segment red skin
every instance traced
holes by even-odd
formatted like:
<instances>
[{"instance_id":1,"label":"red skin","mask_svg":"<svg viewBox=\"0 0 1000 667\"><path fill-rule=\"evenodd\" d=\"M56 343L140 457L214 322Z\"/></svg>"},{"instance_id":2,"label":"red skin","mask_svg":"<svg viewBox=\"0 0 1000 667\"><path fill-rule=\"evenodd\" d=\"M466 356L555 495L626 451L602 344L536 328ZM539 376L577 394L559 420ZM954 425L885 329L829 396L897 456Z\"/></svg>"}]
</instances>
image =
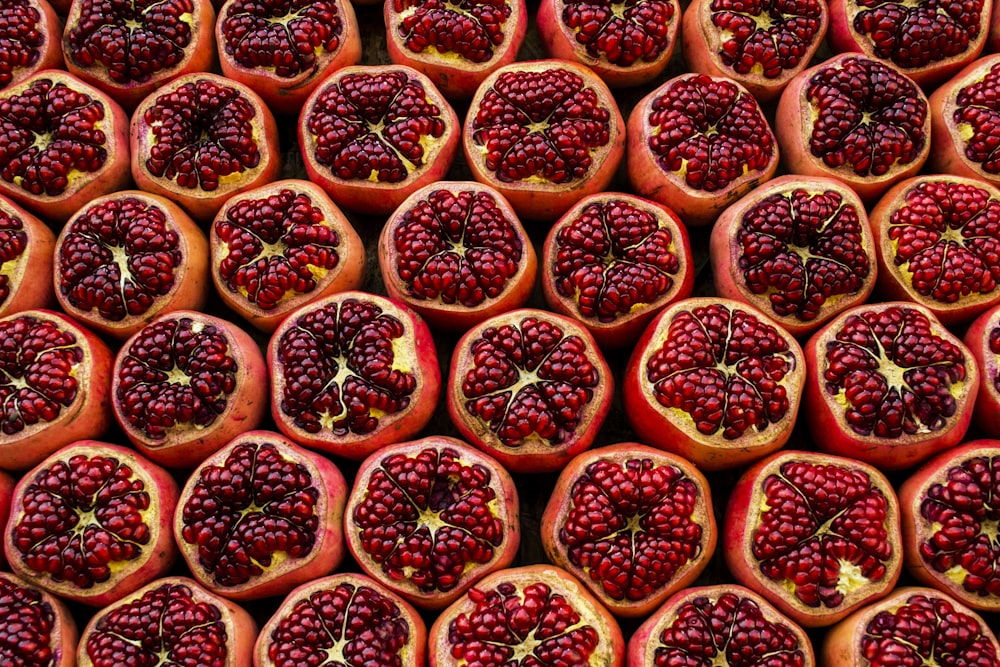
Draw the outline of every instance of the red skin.
<instances>
[{"instance_id":1,"label":"red skin","mask_svg":"<svg viewBox=\"0 0 1000 667\"><path fill-rule=\"evenodd\" d=\"M0 213L19 220L27 239L26 248L16 261L4 262L0 268L0 274L7 276L10 293L0 304L0 318L25 310L42 308L49 309L55 306L56 302L52 279L52 268L55 240L55 234L47 224L6 198L0 195Z\"/></svg>"},{"instance_id":2,"label":"red skin","mask_svg":"<svg viewBox=\"0 0 1000 667\"><path fill-rule=\"evenodd\" d=\"M968 347L980 370L980 383L973 413L974 422L989 438L1000 438L1000 390L995 381L1000 373L1000 356L990 348L990 336L992 331L1000 328L1000 304L978 317L968 328L963 340Z\"/></svg>"},{"instance_id":3,"label":"red skin","mask_svg":"<svg viewBox=\"0 0 1000 667\"><path fill-rule=\"evenodd\" d=\"M1000 51L1000 0L993 0L990 27L987 40L987 47L989 51L995 53Z\"/></svg>"},{"instance_id":4,"label":"red skin","mask_svg":"<svg viewBox=\"0 0 1000 667\"><path fill-rule=\"evenodd\" d=\"M54 615L53 624L48 645L52 652L52 663L47 663L53 667L76 667L75 654L79 633L74 615L62 599L8 572L0 572L0 578L19 587L36 591L41 595L41 602L47 605ZM25 599L19 596L20 600L14 601L24 603ZM30 655L22 657L30 658Z\"/></svg>"},{"instance_id":5,"label":"red skin","mask_svg":"<svg viewBox=\"0 0 1000 667\"><path fill-rule=\"evenodd\" d=\"M36 30L43 35L43 42L39 50L39 57L28 66L15 69L12 73L12 78L8 86L14 86L33 75L39 71L49 69L62 69L64 65L63 53L61 45L61 38L63 30L62 22L51 4L45 0L29 0L29 4L34 6L40 13L39 21L36 25Z\"/></svg>"},{"instance_id":6,"label":"red skin","mask_svg":"<svg viewBox=\"0 0 1000 667\"><path fill-rule=\"evenodd\" d=\"M9 519L13 493L16 480L10 475L4 472L0 472L0 534L6 534L6 529ZM0 549L0 569L8 569L8 566L5 553Z\"/></svg>"}]
</instances>

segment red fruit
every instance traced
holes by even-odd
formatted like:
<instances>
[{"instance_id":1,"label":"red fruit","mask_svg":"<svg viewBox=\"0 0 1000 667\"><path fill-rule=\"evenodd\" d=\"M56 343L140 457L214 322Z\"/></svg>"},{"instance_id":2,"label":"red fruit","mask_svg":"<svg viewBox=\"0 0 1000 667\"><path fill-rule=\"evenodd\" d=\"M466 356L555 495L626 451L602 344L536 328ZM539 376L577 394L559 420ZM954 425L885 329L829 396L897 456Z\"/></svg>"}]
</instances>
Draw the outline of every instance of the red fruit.
<instances>
[{"instance_id":1,"label":"red fruit","mask_svg":"<svg viewBox=\"0 0 1000 667\"><path fill-rule=\"evenodd\" d=\"M746 4L731 0L693 0L684 13L682 34L684 59L692 71L717 77L729 77L742 85L761 102L775 99L793 77L806 68L823 43L829 20L827 4L821 0L766 0L756 3Z\"/></svg>"},{"instance_id":2,"label":"red fruit","mask_svg":"<svg viewBox=\"0 0 1000 667\"><path fill-rule=\"evenodd\" d=\"M55 305L55 297L52 279L52 268L55 240L55 235L49 226L8 199L0 195L0 317L31 309L49 308Z\"/></svg>"},{"instance_id":3,"label":"red fruit","mask_svg":"<svg viewBox=\"0 0 1000 667\"><path fill-rule=\"evenodd\" d=\"M756 593L740 586L728 584L687 588L673 595L632 634L627 647L627 667L640 667L666 665L765 665L771 667L812 667L816 664L812 646L808 636L802 629Z\"/></svg>"},{"instance_id":4,"label":"red fruit","mask_svg":"<svg viewBox=\"0 0 1000 667\"><path fill-rule=\"evenodd\" d=\"M566 213L549 231L544 244L542 285L545 301L552 310L577 319L592 333L600 346L605 349L624 347L633 344L656 313L671 302L690 296L694 284L695 267L686 229L676 214L662 205L629 194L603 193L584 198Z\"/></svg>"},{"instance_id":5,"label":"red fruit","mask_svg":"<svg viewBox=\"0 0 1000 667\"><path fill-rule=\"evenodd\" d=\"M779 156L778 145L758 103L744 87L730 79L699 74L683 74L665 82L645 97L633 108L628 121L627 171L629 180L636 193L664 204L676 212L688 226L710 225L723 209L761 183L769 180L777 168Z\"/></svg>"},{"instance_id":6,"label":"red fruit","mask_svg":"<svg viewBox=\"0 0 1000 667\"><path fill-rule=\"evenodd\" d=\"M789 333L756 309L731 300L705 297L682 300L666 308L649 325L633 351L625 371L623 397L629 422L642 441L685 458L704 470L730 469L752 462L782 447L790 436L796 422L806 371L801 347Z\"/></svg>"},{"instance_id":7,"label":"red fruit","mask_svg":"<svg viewBox=\"0 0 1000 667\"><path fill-rule=\"evenodd\" d=\"M851 187L867 203L872 203L893 183L916 174L926 161L930 147L930 113L926 96L911 79L887 63L859 54L848 53L835 57L802 72L792 79L781 96L777 109L775 128L786 168L798 175L833 177Z\"/></svg>"},{"instance_id":8,"label":"red fruit","mask_svg":"<svg viewBox=\"0 0 1000 667\"><path fill-rule=\"evenodd\" d=\"M470 104L463 131L463 146L466 158L475 180L494 187L505 196L523 220L554 221L582 197L607 190L624 153L625 132L624 123L615 100L607 86L589 68L568 61L541 60L515 63L495 71L480 85Z\"/></svg>"},{"instance_id":9,"label":"red fruit","mask_svg":"<svg viewBox=\"0 0 1000 667\"><path fill-rule=\"evenodd\" d=\"M266 355L272 376L271 413L281 432L301 445L358 461L382 446L415 437L429 421L437 406L441 380L437 354L430 331L421 318L406 306L381 296L353 291L330 296L303 307L289 315L272 335Z\"/></svg>"},{"instance_id":10,"label":"red fruit","mask_svg":"<svg viewBox=\"0 0 1000 667\"><path fill-rule=\"evenodd\" d=\"M455 4L438 0L393 0L384 4L384 19L389 57L393 63L409 66L423 73L450 99L468 99L486 77L499 68L513 63L524 40L529 20L524 0L480 0L475 2Z\"/></svg>"},{"instance_id":11,"label":"red fruit","mask_svg":"<svg viewBox=\"0 0 1000 667\"><path fill-rule=\"evenodd\" d=\"M227 199L235 194L269 183L277 178L280 168L278 133L274 118L262 100L246 86L212 73L196 73L177 78L143 99L133 114L131 124L132 176L140 189L161 195L178 203L197 221L206 222L212 219Z\"/></svg>"},{"instance_id":12,"label":"red fruit","mask_svg":"<svg viewBox=\"0 0 1000 667\"><path fill-rule=\"evenodd\" d=\"M978 393L976 397L973 417L978 427L989 437L1000 438L1000 304L980 315L967 329L964 340L980 372L980 383Z\"/></svg>"},{"instance_id":13,"label":"red fruit","mask_svg":"<svg viewBox=\"0 0 1000 667\"><path fill-rule=\"evenodd\" d=\"M251 664L253 646L257 631L253 618L243 609L229 600L216 596L185 577L176 576L156 580L142 589L99 611L93 616L81 635L77 655L77 667L104 667L108 665L154 665L158 664L207 665L214 667L246 667Z\"/></svg>"},{"instance_id":14,"label":"red fruit","mask_svg":"<svg viewBox=\"0 0 1000 667\"><path fill-rule=\"evenodd\" d=\"M656 79L667 67L674 50L681 21L681 9L678 0L629 0L619 3L608 0L542 0L538 7L537 26L543 46L550 57L578 62L589 67L611 87L621 87L642 85Z\"/></svg>"},{"instance_id":15,"label":"red fruit","mask_svg":"<svg viewBox=\"0 0 1000 667\"><path fill-rule=\"evenodd\" d=\"M485 667L492 665L547 663L583 667L621 667L624 663L624 642L621 630L609 612L569 572L550 565L532 565L498 571L485 578L441 613L432 626L428 637L430 664L442 667Z\"/></svg>"},{"instance_id":16,"label":"red fruit","mask_svg":"<svg viewBox=\"0 0 1000 667\"><path fill-rule=\"evenodd\" d=\"M418 188L441 180L448 171L459 143L459 121L454 111L429 78L410 67L396 65L345 67L328 76L307 99L299 117L298 137L308 178L322 187L339 206L366 214L387 216Z\"/></svg>"},{"instance_id":17,"label":"red fruit","mask_svg":"<svg viewBox=\"0 0 1000 667\"><path fill-rule=\"evenodd\" d=\"M520 541L519 502L513 479L498 462L457 439L443 436L432 436L409 442L388 445L362 461L347 504L345 526L348 548L364 572L422 609L437 610L449 605L488 574L509 566L517 553Z\"/></svg>"},{"instance_id":18,"label":"red fruit","mask_svg":"<svg viewBox=\"0 0 1000 667\"><path fill-rule=\"evenodd\" d=\"M347 218L322 189L308 181L289 179L274 182L233 196L222 206L211 227L212 275L216 290L223 302L259 330L269 333L292 311L308 303L335 293L359 288L363 282L366 259L362 241Z\"/></svg>"},{"instance_id":19,"label":"red fruit","mask_svg":"<svg viewBox=\"0 0 1000 667\"><path fill-rule=\"evenodd\" d=\"M51 311L38 309L18 312L0 319L0 371L0 398L2 402L2 418L0 422L0 470L23 470L34 466L61 447L77 440L102 437L113 422L109 396L112 353L103 341L67 316Z\"/></svg>"},{"instance_id":20,"label":"red fruit","mask_svg":"<svg viewBox=\"0 0 1000 667\"><path fill-rule=\"evenodd\" d=\"M720 296L746 303L764 312L796 337L806 336L841 311L866 301L874 288L876 279L875 246L865 207L853 190L834 179L786 175L759 187L724 211L713 226L710 245L710 256L715 288Z\"/></svg>"},{"instance_id":21,"label":"red fruit","mask_svg":"<svg viewBox=\"0 0 1000 667\"><path fill-rule=\"evenodd\" d=\"M1000 0L993 0L991 18L987 40L987 47L989 51L995 53L1000 51Z\"/></svg>"},{"instance_id":22,"label":"red fruit","mask_svg":"<svg viewBox=\"0 0 1000 667\"><path fill-rule=\"evenodd\" d=\"M69 71L108 94L130 112L146 96L173 79L186 74L210 70L215 62L216 48L213 32L216 16L211 0L162 0L155 2L122 2L114 0L72 0L62 38L62 48Z\"/></svg>"},{"instance_id":23,"label":"red fruit","mask_svg":"<svg viewBox=\"0 0 1000 667\"><path fill-rule=\"evenodd\" d=\"M248 600L286 594L299 584L331 573L341 562L345 553L343 527L344 509L348 489L342 473L329 459L300 447L279 434L266 431L245 431L206 459L189 477L180 497L173 525L178 547L195 579L209 590L234 600Z\"/></svg>"},{"instance_id":24,"label":"red fruit","mask_svg":"<svg viewBox=\"0 0 1000 667\"><path fill-rule=\"evenodd\" d=\"M461 332L488 318L523 305L532 294L537 271L537 258L531 241L507 200L493 188L476 182L439 182L422 188L409 197L390 217L383 227L379 241L379 264L387 295L411 307L436 328Z\"/></svg>"},{"instance_id":25,"label":"red fruit","mask_svg":"<svg viewBox=\"0 0 1000 667\"><path fill-rule=\"evenodd\" d=\"M808 372L802 413L819 449L830 453L855 458L886 470L902 470L960 442L968 429L979 385L979 370L968 349L925 308L912 303L890 302L858 306L842 313L809 339L805 349Z\"/></svg>"},{"instance_id":26,"label":"red fruit","mask_svg":"<svg viewBox=\"0 0 1000 667\"><path fill-rule=\"evenodd\" d=\"M372 664L377 658L378 664L423 667L426 659L426 627L419 613L407 602L377 582L363 575L344 572L304 584L290 593L260 631L254 651L254 667L294 667L323 664L330 655L343 655L346 664Z\"/></svg>"},{"instance_id":27,"label":"red fruit","mask_svg":"<svg viewBox=\"0 0 1000 667\"><path fill-rule=\"evenodd\" d=\"M608 414L614 391L612 374L595 340L581 324L567 317L535 309L518 309L490 318L468 331L458 342L451 360L448 382L447 406L451 420L461 435L474 445L498 459L507 469L516 472L540 472L561 470L576 454L590 447Z\"/></svg>"},{"instance_id":28,"label":"red fruit","mask_svg":"<svg viewBox=\"0 0 1000 667\"><path fill-rule=\"evenodd\" d=\"M562 470L542 515L541 541L548 559L576 576L605 607L620 617L648 616L671 594L693 583L709 563L715 549L717 534L708 480L689 462L682 458L636 443L621 443L580 453Z\"/></svg>"},{"instance_id":29,"label":"red fruit","mask_svg":"<svg viewBox=\"0 0 1000 667\"><path fill-rule=\"evenodd\" d=\"M262 422L267 410L267 370L261 350L249 335L231 322L195 311L177 311L160 316L124 342L115 360L111 384L111 394L115 418L131 442L154 461L172 467L192 468L239 434L255 428Z\"/></svg>"},{"instance_id":30,"label":"red fruit","mask_svg":"<svg viewBox=\"0 0 1000 667\"><path fill-rule=\"evenodd\" d=\"M81 206L99 196L123 189L129 184L128 119L120 105L109 96L66 72L59 70L44 70L0 91L0 192L52 223L63 223Z\"/></svg>"},{"instance_id":31,"label":"red fruit","mask_svg":"<svg viewBox=\"0 0 1000 667\"><path fill-rule=\"evenodd\" d=\"M221 8L215 31L222 74L249 87L259 95L275 113L297 114L308 96L327 75L343 67L357 64L361 59L362 48L359 28L352 4L346 0L228 0Z\"/></svg>"},{"instance_id":32,"label":"red fruit","mask_svg":"<svg viewBox=\"0 0 1000 667\"><path fill-rule=\"evenodd\" d=\"M79 440L57 451L21 478L14 491L10 519L4 534L5 553L12 570L22 578L62 598L101 608L127 595L168 571L178 555L170 525L178 497L178 487L169 473L129 448L93 440Z\"/></svg>"},{"instance_id":33,"label":"red fruit","mask_svg":"<svg viewBox=\"0 0 1000 667\"><path fill-rule=\"evenodd\" d=\"M0 655L6 664L31 666L40 665L51 667L76 667L75 654L78 636L77 626L71 611L60 599L9 573L0 572Z\"/></svg>"},{"instance_id":34,"label":"red fruit","mask_svg":"<svg viewBox=\"0 0 1000 667\"><path fill-rule=\"evenodd\" d=\"M63 65L62 49L60 44L62 25L51 5L45 0L8 0L3 7L4 13L0 23L0 89L17 84L41 70L59 68Z\"/></svg>"}]
</instances>

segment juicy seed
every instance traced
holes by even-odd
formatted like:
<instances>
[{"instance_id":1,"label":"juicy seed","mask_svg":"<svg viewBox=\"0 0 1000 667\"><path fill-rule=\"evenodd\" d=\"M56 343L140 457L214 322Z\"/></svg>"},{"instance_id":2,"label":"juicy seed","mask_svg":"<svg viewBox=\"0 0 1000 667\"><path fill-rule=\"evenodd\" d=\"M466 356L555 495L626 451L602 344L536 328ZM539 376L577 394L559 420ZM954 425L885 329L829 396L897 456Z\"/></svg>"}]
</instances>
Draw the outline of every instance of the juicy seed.
<instances>
[{"instance_id":1,"label":"juicy seed","mask_svg":"<svg viewBox=\"0 0 1000 667\"><path fill-rule=\"evenodd\" d=\"M16 71L32 66L40 58L46 35L38 29L42 17L40 12L26 0L5 0L0 20L0 90L10 84Z\"/></svg>"},{"instance_id":2,"label":"juicy seed","mask_svg":"<svg viewBox=\"0 0 1000 667\"><path fill-rule=\"evenodd\" d=\"M462 2L450 2L446 0L392 0L393 11L402 15L395 29L405 46L414 53L433 54L451 54L471 63L487 63L494 57L496 48L502 45L507 36L505 32L507 22L511 14L511 4L505 0L470 0Z\"/></svg>"},{"instance_id":3,"label":"juicy seed","mask_svg":"<svg viewBox=\"0 0 1000 667\"><path fill-rule=\"evenodd\" d=\"M56 629L56 615L51 605L43 599L41 592L32 587L19 585L14 577L6 575L0 578L0 618L4 619L0 627L0 655L12 665L48 667L55 664L57 656L52 647L53 633Z\"/></svg>"},{"instance_id":4,"label":"juicy seed","mask_svg":"<svg viewBox=\"0 0 1000 667\"><path fill-rule=\"evenodd\" d=\"M10 214L6 211L0 209L0 309L4 306L12 291L17 288L16 277L21 259L28 248L28 237L24 227L23 221L18 215Z\"/></svg>"},{"instance_id":5,"label":"juicy seed","mask_svg":"<svg viewBox=\"0 0 1000 667\"><path fill-rule=\"evenodd\" d=\"M574 35L577 43L584 46L589 56L620 67L628 67L638 62L653 62L670 47L671 22L675 20L674 4L661 0L567 0L562 5L562 22Z\"/></svg>"},{"instance_id":6,"label":"juicy seed","mask_svg":"<svg viewBox=\"0 0 1000 667\"><path fill-rule=\"evenodd\" d=\"M721 62L740 75L759 73L768 79L775 79L799 67L818 37L824 9L820 0L764 0L748 4L737 0L713 0L711 4L711 21L724 37L718 54Z\"/></svg>"},{"instance_id":7,"label":"juicy seed","mask_svg":"<svg viewBox=\"0 0 1000 667\"><path fill-rule=\"evenodd\" d=\"M1000 131L1000 62L992 67L984 78L960 89L956 97L956 108L953 115L953 121L962 129L961 140L966 158L979 165L989 175L1000 175L1000 143L996 140Z\"/></svg>"}]
</instances>

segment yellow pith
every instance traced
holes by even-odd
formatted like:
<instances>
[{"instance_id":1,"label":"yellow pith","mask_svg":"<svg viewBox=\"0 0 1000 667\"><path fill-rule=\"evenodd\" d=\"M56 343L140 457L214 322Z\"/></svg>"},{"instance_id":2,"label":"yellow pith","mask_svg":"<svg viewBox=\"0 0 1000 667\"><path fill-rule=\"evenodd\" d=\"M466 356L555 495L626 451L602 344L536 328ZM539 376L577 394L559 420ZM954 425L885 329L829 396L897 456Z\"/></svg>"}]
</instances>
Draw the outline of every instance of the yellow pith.
<instances>
[{"instance_id":1,"label":"yellow pith","mask_svg":"<svg viewBox=\"0 0 1000 667\"><path fill-rule=\"evenodd\" d=\"M847 561L839 560L839 572L836 590L843 595L847 596L871 583L869 579L864 576L860 567Z\"/></svg>"}]
</instances>

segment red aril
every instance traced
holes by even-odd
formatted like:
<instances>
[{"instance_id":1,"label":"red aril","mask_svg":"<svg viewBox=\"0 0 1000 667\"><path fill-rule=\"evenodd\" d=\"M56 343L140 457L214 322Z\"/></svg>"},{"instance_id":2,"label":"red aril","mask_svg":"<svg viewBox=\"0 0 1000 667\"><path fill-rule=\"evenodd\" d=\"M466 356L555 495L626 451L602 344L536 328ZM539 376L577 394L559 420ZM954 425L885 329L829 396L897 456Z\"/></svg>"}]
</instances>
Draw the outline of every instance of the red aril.
<instances>
[{"instance_id":1,"label":"red aril","mask_svg":"<svg viewBox=\"0 0 1000 667\"><path fill-rule=\"evenodd\" d=\"M716 525L708 480L691 463L679 457L631 441L579 453L560 473L541 518L541 541L548 559L576 576L602 604L619 617L648 616L669 596L694 582L712 559L717 539Z\"/></svg>"},{"instance_id":2,"label":"red aril","mask_svg":"<svg viewBox=\"0 0 1000 667\"><path fill-rule=\"evenodd\" d=\"M76 622L70 609L57 597L7 572L0 572L0 659L11 665L43 665L49 667L76 667L75 657L78 635Z\"/></svg>"},{"instance_id":3,"label":"red aril","mask_svg":"<svg viewBox=\"0 0 1000 667\"><path fill-rule=\"evenodd\" d=\"M1000 439L1000 304L985 312L970 324L963 339L976 363L980 373L980 386L975 401L973 416L976 425L987 436Z\"/></svg>"},{"instance_id":4,"label":"red aril","mask_svg":"<svg viewBox=\"0 0 1000 667\"><path fill-rule=\"evenodd\" d=\"M53 307L56 303L52 277L52 267L55 243L55 234L47 224L6 198L0 195L0 317L26 310Z\"/></svg>"},{"instance_id":5,"label":"red aril","mask_svg":"<svg viewBox=\"0 0 1000 667\"><path fill-rule=\"evenodd\" d=\"M60 68L64 65L61 44L62 23L52 7L46 0L10 0L4 4L4 13L0 21L0 67L0 89L16 84L40 70Z\"/></svg>"}]
</instances>

